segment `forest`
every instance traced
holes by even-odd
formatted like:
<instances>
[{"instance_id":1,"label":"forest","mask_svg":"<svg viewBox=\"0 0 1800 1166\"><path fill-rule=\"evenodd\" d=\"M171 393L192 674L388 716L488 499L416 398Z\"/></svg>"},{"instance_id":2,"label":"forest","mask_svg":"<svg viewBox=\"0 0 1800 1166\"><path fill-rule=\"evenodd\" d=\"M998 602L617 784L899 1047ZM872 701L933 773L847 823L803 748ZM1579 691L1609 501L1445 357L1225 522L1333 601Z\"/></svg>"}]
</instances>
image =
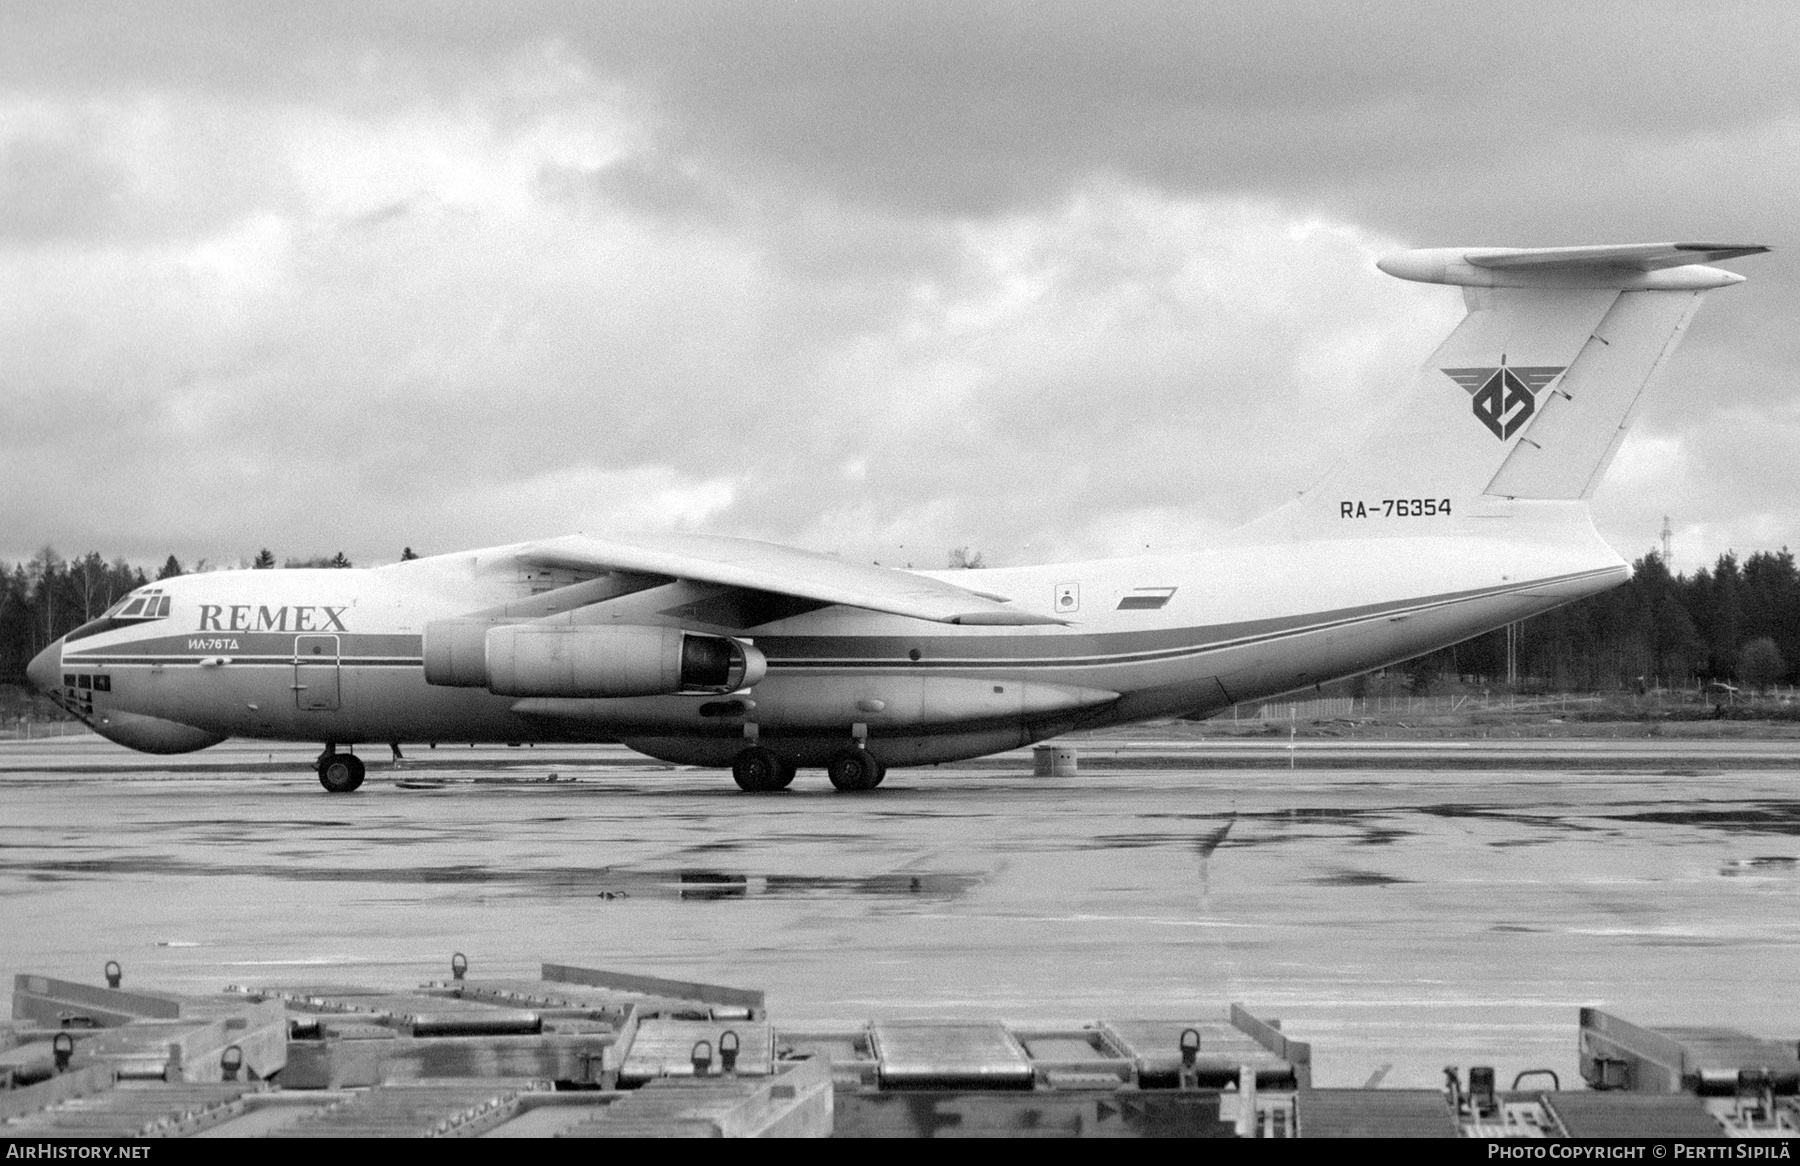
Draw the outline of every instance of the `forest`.
<instances>
[{"instance_id":1,"label":"forest","mask_svg":"<svg viewBox=\"0 0 1800 1166\"><path fill-rule=\"evenodd\" d=\"M1800 680L1800 578L1792 552L1757 552L1742 561L1732 553L1721 555L1711 568L1673 576L1654 551L1633 563L1633 577L1624 585L1521 622L1518 629L1517 688L1561 692L1687 688L1717 682L1756 690ZM1506 677L1506 634L1501 629L1404 664L1410 685L1417 691L1445 677L1494 686Z\"/></svg>"},{"instance_id":2,"label":"forest","mask_svg":"<svg viewBox=\"0 0 1800 1166\"><path fill-rule=\"evenodd\" d=\"M1654 552L1636 561L1627 584L1523 622L1518 629L1516 688L1528 690L1588 691L1686 688L1718 681L1752 689L1800 681L1800 578L1792 552L1757 552L1742 560L1727 552L1711 568L1673 576ZM94 552L66 560L49 547L0 573L0 683L23 683L26 664L41 647L102 612L135 587L185 572L173 554L151 576L144 568ZM1401 670L1408 689L1419 694L1447 681L1498 687L1506 681L1506 634L1499 630L1408 662ZM284 567L350 567L341 552L335 556L285 560ZM266 548L243 566L280 570Z\"/></svg>"}]
</instances>

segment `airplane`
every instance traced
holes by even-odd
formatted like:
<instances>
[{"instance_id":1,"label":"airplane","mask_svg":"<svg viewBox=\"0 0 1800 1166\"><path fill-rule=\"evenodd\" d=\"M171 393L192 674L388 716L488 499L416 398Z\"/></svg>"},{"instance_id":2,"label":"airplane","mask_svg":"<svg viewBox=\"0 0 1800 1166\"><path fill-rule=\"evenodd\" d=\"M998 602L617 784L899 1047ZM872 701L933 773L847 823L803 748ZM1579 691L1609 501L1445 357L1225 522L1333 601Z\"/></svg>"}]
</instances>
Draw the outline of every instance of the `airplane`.
<instances>
[{"instance_id":1,"label":"airplane","mask_svg":"<svg viewBox=\"0 0 1800 1166\"><path fill-rule=\"evenodd\" d=\"M751 540L695 533L612 538L575 535L355 569L230 570L150 583L48 647L28 664L29 680L110 741L153 754L198 751L231 737L323 742L317 778L333 794L357 790L365 776L357 746L411 743L617 742L664 762L730 769L740 789L759 794L788 788L800 768L823 767L838 791L872 791L890 768L971 759L1082 730L1178 715L1196 716L1385 667L1616 586L1630 569L1593 528L1588 505L1626 434L1644 388L1679 339L1705 292L1744 280L1709 263L1768 251L1765 246L1671 243L1545 248L1436 248L1389 255L1376 266L1399 279L1462 287L1468 314L1394 396L1392 416L1318 481L1269 513L1196 552L998 569L904 571Z\"/></svg>"}]
</instances>

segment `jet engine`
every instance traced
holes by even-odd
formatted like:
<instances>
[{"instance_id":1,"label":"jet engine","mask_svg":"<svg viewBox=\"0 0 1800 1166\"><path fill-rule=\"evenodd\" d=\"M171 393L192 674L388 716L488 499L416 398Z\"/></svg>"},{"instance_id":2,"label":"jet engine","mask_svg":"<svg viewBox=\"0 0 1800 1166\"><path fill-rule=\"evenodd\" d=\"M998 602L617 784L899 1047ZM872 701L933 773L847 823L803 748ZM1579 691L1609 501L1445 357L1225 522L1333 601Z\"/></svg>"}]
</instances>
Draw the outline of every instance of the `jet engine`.
<instances>
[{"instance_id":1,"label":"jet engine","mask_svg":"<svg viewBox=\"0 0 1800 1166\"><path fill-rule=\"evenodd\" d=\"M424 651L426 680L431 684L487 688L495 694L526 697L629 697L684 693L723 694L757 683L766 672L766 660L754 646L732 638L688 632L678 628L636 625L515 624L495 626L469 621L441 621L426 626Z\"/></svg>"}]
</instances>

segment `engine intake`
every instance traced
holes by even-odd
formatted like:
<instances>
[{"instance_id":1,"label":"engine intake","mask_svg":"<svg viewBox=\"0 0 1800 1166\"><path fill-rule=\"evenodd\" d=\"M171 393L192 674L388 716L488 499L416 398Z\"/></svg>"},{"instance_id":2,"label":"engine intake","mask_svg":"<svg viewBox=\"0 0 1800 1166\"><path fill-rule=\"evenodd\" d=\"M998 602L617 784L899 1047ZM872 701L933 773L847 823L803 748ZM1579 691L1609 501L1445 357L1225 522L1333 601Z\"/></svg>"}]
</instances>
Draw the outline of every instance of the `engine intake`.
<instances>
[{"instance_id":1,"label":"engine intake","mask_svg":"<svg viewBox=\"0 0 1800 1166\"><path fill-rule=\"evenodd\" d=\"M627 697L684 693L725 694L758 682L766 672L766 660L755 647L732 638L688 632L676 628L635 625L586 626L530 624L492 625L455 620L429 624L425 637L425 672L428 683L455 686L482 686L499 695L530 697Z\"/></svg>"}]
</instances>

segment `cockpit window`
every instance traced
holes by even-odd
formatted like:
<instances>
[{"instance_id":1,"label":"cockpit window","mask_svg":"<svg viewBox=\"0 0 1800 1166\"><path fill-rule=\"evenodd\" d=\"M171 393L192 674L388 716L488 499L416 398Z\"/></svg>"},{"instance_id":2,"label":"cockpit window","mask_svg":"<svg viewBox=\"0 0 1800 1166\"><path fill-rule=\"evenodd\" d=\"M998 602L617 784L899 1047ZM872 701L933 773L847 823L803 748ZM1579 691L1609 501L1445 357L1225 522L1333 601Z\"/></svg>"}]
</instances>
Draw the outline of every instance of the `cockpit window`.
<instances>
[{"instance_id":1,"label":"cockpit window","mask_svg":"<svg viewBox=\"0 0 1800 1166\"><path fill-rule=\"evenodd\" d=\"M170 611L171 597L162 593L162 588L152 588L144 592L128 596L100 616L80 626L65 637L65 642L71 642L102 633L167 617Z\"/></svg>"}]
</instances>

